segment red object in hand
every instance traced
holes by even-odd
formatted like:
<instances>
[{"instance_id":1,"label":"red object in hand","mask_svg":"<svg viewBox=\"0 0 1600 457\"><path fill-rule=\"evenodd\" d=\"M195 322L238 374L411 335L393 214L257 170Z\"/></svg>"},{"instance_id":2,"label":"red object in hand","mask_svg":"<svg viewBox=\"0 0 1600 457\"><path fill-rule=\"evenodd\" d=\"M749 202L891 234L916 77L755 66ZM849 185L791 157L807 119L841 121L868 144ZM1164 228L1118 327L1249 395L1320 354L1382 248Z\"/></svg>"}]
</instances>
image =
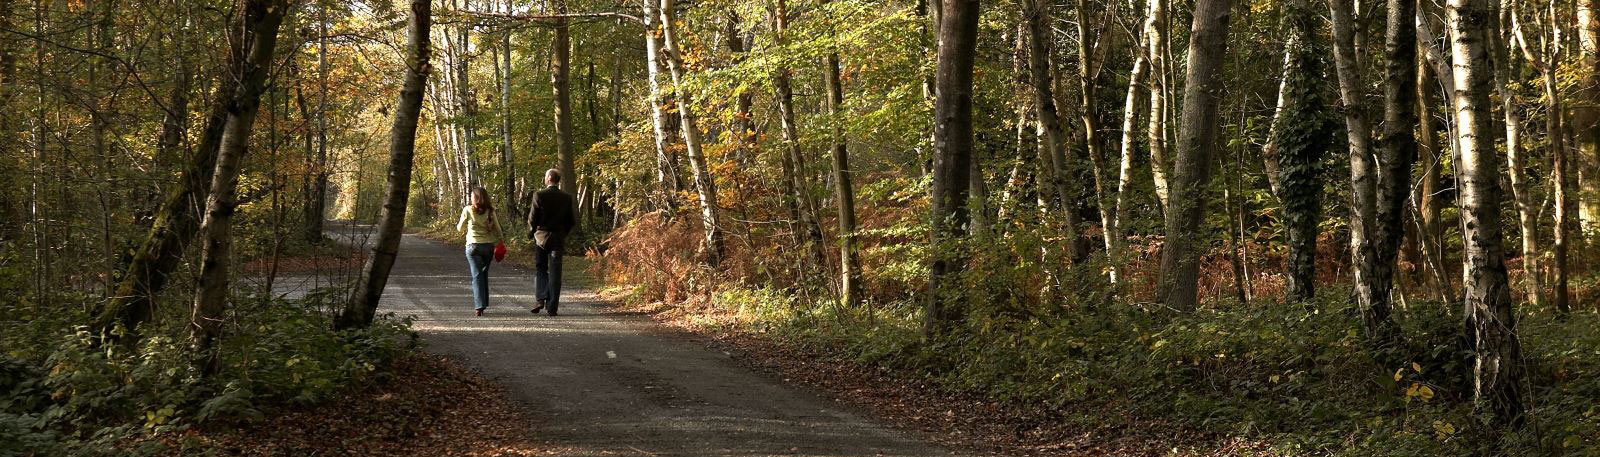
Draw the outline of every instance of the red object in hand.
<instances>
[{"instance_id":1,"label":"red object in hand","mask_svg":"<svg viewBox=\"0 0 1600 457\"><path fill-rule=\"evenodd\" d=\"M494 251L494 260L497 262L503 261L507 253L507 248L503 241L496 244Z\"/></svg>"}]
</instances>

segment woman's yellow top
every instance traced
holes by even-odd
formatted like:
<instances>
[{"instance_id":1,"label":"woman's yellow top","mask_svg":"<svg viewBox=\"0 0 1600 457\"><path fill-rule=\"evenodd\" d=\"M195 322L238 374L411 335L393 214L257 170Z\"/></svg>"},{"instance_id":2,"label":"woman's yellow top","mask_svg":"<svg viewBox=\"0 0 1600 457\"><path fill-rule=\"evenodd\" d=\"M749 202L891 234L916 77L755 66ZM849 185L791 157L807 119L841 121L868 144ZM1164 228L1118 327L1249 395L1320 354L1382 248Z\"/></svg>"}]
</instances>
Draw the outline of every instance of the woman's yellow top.
<instances>
[{"instance_id":1,"label":"woman's yellow top","mask_svg":"<svg viewBox=\"0 0 1600 457\"><path fill-rule=\"evenodd\" d=\"M467 244L493 243L500 242L498 224L493 215L493 209L481 214L474 211L470 205L463 208L457 226L457 230L467 232Z\"/></svg>"}]
</instances>

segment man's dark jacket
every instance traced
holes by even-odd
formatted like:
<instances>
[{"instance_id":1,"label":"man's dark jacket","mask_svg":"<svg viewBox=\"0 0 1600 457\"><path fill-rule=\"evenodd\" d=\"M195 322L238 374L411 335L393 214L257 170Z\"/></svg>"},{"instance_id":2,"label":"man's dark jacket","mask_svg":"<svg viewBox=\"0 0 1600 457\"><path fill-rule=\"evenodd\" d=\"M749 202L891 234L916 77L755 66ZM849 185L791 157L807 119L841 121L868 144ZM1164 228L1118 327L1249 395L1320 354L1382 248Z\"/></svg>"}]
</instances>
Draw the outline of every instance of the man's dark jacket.
<instances>
[{"instance_id":1,"label":"man's dark jacket","mask_svg":"<svg viewBox=\"0 0 1600 457\"><path fill-rule=\"evenodd\" d=\"M574 200L572 196L562 191L556 186L549 186L535 193L532 211L529 217L529 237L545 250L558 251L565 251L565 240L577 224L575 216Z\"/></svg>"}]
</instances>

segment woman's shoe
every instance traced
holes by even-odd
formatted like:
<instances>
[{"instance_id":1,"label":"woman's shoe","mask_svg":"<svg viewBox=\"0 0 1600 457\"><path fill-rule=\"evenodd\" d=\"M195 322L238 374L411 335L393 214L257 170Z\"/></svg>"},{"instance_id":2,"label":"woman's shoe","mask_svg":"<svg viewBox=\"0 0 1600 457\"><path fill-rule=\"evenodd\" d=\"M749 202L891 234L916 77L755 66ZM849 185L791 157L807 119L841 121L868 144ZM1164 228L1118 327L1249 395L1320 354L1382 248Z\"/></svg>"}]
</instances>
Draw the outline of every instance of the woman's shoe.
<instances>
[{"instance_id":1,"label":"woman's shoe","mask_svg":"<svg viewBox=\"0 0 1600 457\"><path fill-rule=\"evenodd\" d=\"M476 309L476 315L478 316L482 316L483 314L484 309Z\"/></svg>"}]
</instances>

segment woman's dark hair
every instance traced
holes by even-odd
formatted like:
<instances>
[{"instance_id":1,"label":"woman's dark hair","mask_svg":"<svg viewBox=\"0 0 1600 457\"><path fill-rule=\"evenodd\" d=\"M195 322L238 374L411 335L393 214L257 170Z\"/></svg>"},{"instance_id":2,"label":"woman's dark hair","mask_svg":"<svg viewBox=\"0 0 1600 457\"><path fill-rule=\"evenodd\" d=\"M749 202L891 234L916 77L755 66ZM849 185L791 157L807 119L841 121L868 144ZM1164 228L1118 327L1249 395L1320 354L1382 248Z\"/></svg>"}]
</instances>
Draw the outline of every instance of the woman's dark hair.
<instances>
[{"instance_id":1,"label":"woman's dark hair","mask_svg":"<svg viewBox=\"0 0 1600 457\"><path fill-rule=\"evenodd\" d=\"M481 214L492 213L493 207L488 193L483 187L475 187L471 193L471 206L476 214Z\"/></svg>"}]
</instances>

